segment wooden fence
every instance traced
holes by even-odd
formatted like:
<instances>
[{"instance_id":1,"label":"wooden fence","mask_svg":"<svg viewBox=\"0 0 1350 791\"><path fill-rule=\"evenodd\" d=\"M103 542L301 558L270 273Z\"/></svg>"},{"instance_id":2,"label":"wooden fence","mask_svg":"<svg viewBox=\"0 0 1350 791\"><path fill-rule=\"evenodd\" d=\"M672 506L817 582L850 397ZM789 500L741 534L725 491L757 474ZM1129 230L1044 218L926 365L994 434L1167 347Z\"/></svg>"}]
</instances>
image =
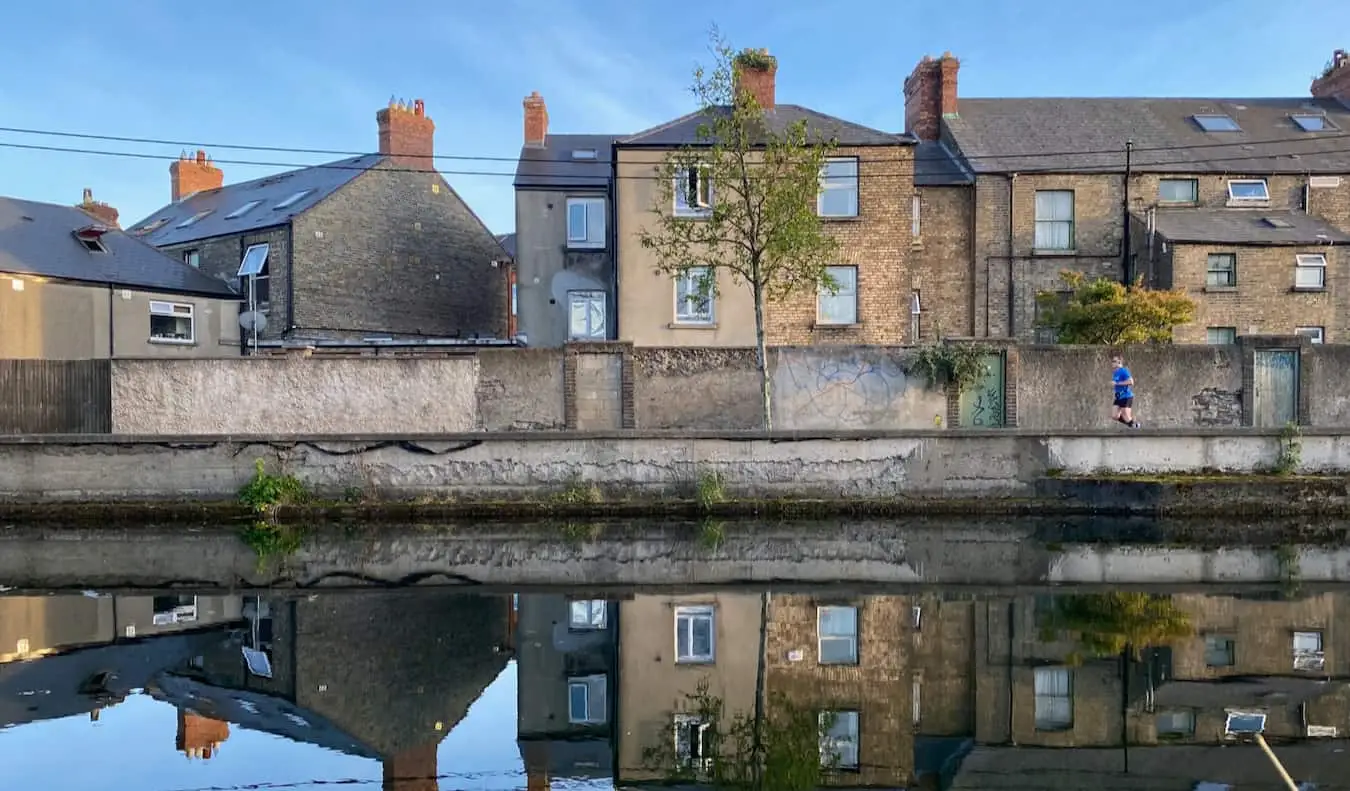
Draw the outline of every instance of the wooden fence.
<instances>
[{"instance_id":1,"label":"wooden fence","mask_svg":"<svg viewBox=\"0 0 1350 791\"><path fill-rule=\"evenodd\" d=\"M0 434L110 433L112 429L111 400L111 363L107 360L60 360L0 359Z\"/></svg>"}]
</instances>

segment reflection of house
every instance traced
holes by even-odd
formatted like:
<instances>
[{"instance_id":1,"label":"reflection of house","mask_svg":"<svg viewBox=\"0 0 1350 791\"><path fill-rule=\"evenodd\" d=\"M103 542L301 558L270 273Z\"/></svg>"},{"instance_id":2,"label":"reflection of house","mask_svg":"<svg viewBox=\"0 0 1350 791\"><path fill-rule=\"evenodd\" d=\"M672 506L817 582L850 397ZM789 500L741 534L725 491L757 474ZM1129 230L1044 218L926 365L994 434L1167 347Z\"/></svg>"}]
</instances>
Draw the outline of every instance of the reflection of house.
<instances>
[{"instance_id":1,"label":"reflection of house","mask_svg":"<svg viewBox=\"0 0 1350 791\"><path fill-rule=\"evenodd\" d=\"M518 741L528 775L532 778L604 778L612 776L616 645L615 637L620 604L614 601L541 594L518 596L515 642L518 684Z\"/></svg>"},{"instance_id":2,"label":"reflection of house","mask_svg":"<svg viewBox=\"0 0 1350 791\"><path fill-rule=\"evenodd\" d=\"M227 722L213 719L180 709L178 713L178 727L175 744L177 750L189 758L208 760L216 754L229 735L229 726Z\"/></svg>"}]
</instances>

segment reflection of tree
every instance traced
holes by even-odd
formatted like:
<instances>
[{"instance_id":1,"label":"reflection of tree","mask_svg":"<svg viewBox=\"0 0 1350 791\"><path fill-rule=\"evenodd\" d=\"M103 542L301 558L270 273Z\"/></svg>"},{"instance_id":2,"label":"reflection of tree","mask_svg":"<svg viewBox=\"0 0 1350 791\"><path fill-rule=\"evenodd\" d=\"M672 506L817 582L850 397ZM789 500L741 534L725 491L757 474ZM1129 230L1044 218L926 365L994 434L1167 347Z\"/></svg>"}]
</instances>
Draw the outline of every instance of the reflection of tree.
<instances>
[{"instance_id":1,"label":"reflection of tree","mask_svg":"<svg viewBox=\"0 0 1350 791\"><path fill-rule=\"evenodd\" d=\"M1130 651L1130 659L1138 660L1141 649L1169 645L1194 633L1188 614L1177 608L1171 597L1142 593L1109 593L1057 597L1051 610L1041 621L1042 639L1051 641L1059 634L1068 634L1078 641L1080 649L1070 656L1070 662L1081 662L1084 655L1099 657L1118 656Z\"/></svg>"}]
</instances>

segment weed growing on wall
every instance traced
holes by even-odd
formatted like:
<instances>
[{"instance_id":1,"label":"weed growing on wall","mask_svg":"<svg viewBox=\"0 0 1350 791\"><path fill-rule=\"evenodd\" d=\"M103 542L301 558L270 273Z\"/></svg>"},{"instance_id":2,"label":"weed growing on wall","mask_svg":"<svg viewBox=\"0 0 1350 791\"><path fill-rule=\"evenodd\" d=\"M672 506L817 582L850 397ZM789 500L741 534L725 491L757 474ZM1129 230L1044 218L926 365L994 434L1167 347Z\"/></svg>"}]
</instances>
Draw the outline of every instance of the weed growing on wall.
<instances>
[{"instance_id":1,"label":"weed growing on wall","mask_svg":"<svg viewBox=\"0 0 1350 791\"><path fill-rule=\"evenodd\" d=\"M283 563L301 547L304 537L303 530L298 527L274 523L260 519L244 529L241 536L245 544L253 550L258 559L258 573L263 573L270 566Z\"/></svg>"},{"instance_id":2,"label":"weed growing on wall","mask_svg":"<svg viewBox=\"0 0 1350 791\"><path fill-rule=\"evenodd\" d=\"M255 463L255 474L239 491L239 501L259 513L268 513L278 506L293 505L307 502L310 498L310 493L303 483L292 475L286 474L273 475L267 472L263 460L258 458Z\"/></svg>"},{"instance_id":3,"label":"weed growing on wall","mask_svg":"<svg viewBox=\"0 0 1350 791\"><path fill-rule=\"evenodd\" d=\"M931 344L917 348L908 363L906 372L911 375L923 377L932 388L940 389L952 383L960 390L975 386L987 373L988 364L986 358L990 353L987 349L971 344Z\"/></svg>"},{"instance_id":4,"label":"weed growing on wall","mask_svg":"<svg viewBox=\"0 0 1350 791\"><path fill-rule=\"evenodd\" d=\"M604 496L597 484L593 482L585 482L579 478L575 478L553 496L554 501L561 504L570 505L597 505L604 502Z\"/></svg>"},{"instance_id":5,"label":"weed growing on wall","mask_svg":"<svg viewBox=\"0 0 1350 791\"><path fill-rule=\"evenodd\" d=\"M1288 423L1281 431L1279 436L1280 450L1272 469L1273 473L1277 475L1289 475L1298 470L1302 462L1301 454L1302 448L1301 439L1302 435L1299 426L1293 423Z\"/></svg>"},{"instance_id":6,"label":"weed growing on wall","mask_svg":"<svg viewBox=\"0 0 1350 791\"><path fill-rule=\"evenodd\" d=\"M705 512L712 510L716 506L725 502L727 498L723 478L717 471L705 470L699 475L695 489L695 496L700 509Z\"/></svg>"},{"instance_id":7,"label":"weed growing on wall","mask_svg":"<svg viewBox=\"0 0 1350 791\"><path fill-rule=\"evenodd\" d=\"M721 547L725 540L725 522L713 519L705 519L700 523L698 541L701 547L711 552L715 552Z\"/></svg>"}]
</instances>

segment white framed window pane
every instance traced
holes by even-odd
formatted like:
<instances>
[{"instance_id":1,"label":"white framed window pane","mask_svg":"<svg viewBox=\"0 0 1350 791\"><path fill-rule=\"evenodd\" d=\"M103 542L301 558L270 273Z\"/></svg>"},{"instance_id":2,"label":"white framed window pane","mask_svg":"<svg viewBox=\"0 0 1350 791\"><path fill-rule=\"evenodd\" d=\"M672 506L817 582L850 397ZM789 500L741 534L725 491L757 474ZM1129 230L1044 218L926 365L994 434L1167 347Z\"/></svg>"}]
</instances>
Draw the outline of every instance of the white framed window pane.
<instances>
[{"instance_id":1,"label":"white framed window pane","mask_svg":"<svg viewBox=\"0 0 1350 791\"><path fill-rule=\"evenodd\" d=\"M580 291L568 293L569 336L573 339L603 340L606 336L606 302L604 292Z\"/></svg>"},{"instance_id":2,"label":"white framed window pane","mask_svg":"<svg viewBox=\"0 0 1350 791\"><path fill-rule=\"evenodd\" d=\"M920 196L917 194L912 197L912 235L917 239L921 234L921 212L922 204Z\"/></svg>"},{"instance_id":3,"label":"white framed window pane","mask_svg":"<svg viewBox=\"0 0 1350 791\"><path fill-rule=\"evenodd\" d=\"M1318 344L1323 343L1324 327L1298 327L1295 331L1296 335L1309 338L1311 343Z\"/></svg>"},{"instance_id":4,"label":"white framed window pane","mask_svg":"<svg viewBox=\"0 0 1350 791\"><path fill-rule=\"evenodd\" d=\"M858 162L855 157L830 159L822 166L820 178L820 191L818 205L818 212L821 216L834 217L847 217L856 216L858 212Z\"/></svg>"},{"instance_id":5,"label":"white framed window pane","mask_svg":"<svg viewBox=\"0 0 1350 791\"><path fill-rule=\"evenodd\" d=\"M1035 220L1040 221L1071 221L1073 217L1073 192L1064 190L1055 190L1051 191L1037 191L1036 196L1036 209Z\"/></svg>"},{"instance_id":6,"label":"white framed window pane","mask_svg":"<svg viewBox=\"0 0 1350 791\"><path fill-rule=\"evenodd\" d=\"M854 266L827 267L827 273L834 283L836 290L832 293L824 283L820 287L818 297L818 318L821 323L838 324L857 324L857 271Z\"/></svg>"},{"instance_id":7,"label":"white framed window pane","mask_svg":"<svg viewBox=\"0 0 1350 791\"><path fill-rule=\"evenodd\" d=\"M858 612L855 607L841 606L824 606L818 608L818 663L823 664L856 664L858 660Z\"/></svg>"},{"instance_id":8,"label":"white framed window pane","mask_svg":"<svg viewBox=\"0 0 1350 791\"><path fill-rule=\"evenodd\" d=\"M1322 636L1320 632L1313 632L1295 632L1293 636L1293 647L1296 652L1320 652L1322 649Z\"/></svg>"},{"instance_id":9,"label":"white framed window pane","mask_svg":"<svg viewBox=\"0 0 1350 791\"><path fill-rule=\"evenodd\" d=\"M1207 255L1207 264L1206 285L1210 287L1236 287L1236 255L1228 253Z\"/></svg>"},{"instance_id":10,"label":"white framed window pane","mask_svg":"<svg viewBox=\"0 0 1350 791\"><path fill-rule=\"evenodd\" d=\"M571 602L570 624L572 628L584 629L593 628L600 629L605 627L607 614L606 603L602 600L580 600Z\"/></svg>"},{"instance_id":11,"label":"white framed window pane","mask_svg":"<svg viewBox=\"0 0 1350 791\"><path fill-rule=\"evenodd\" d=\"M713 295L711 291L712 285L709 281L711 274L707 267L692 267L676 276L676 316L678 321L694 323L707 323L713 320Z\"/></svg>"},{"instance_id":12,"label":"white framed window pane","mask_svg":"<svg viewBox=\"0 0 1350 791\"><path fill-rule=\"evenodd\" d=\"M831 766L844 769L856 769L859 765L859 716L857 711L826 711L819 714L820 742L820 760L822 765Z\"/></svg>"},{"instance_id":13,"label":"white framed window pane","mask_svg":"<svg viewBox=\"0 0 1350 791\"><path fill-rule=\"evenodd\" d=\"M605 230L606 216L604 200L598 199L592 199L587 202L587 222L586 239L589 243L602 246L605 242Z\"/></svg>"},{"instance_id":14,"label":"white framed window pane","mask_svg":"<svg viewBox=\"0 0 1350 791\"><path fill-rule=\"evenodd\" d=\"M1169 203L1190 203L1198 200L1198 183L1191 179L1162 179L1159 185L1159 201Z\"/></svg>"},{"instance_id":15,"label":"white framed window pane","mask_svg":"<svg viewBox=\"0 0 1350 791\"><path fill-rule=\"evenodd\" d=\"M1237 200L1256 200L1263 201L1269 198L1268 188L1265 181L1232 181L1228 183L1230 198Z\"/></svg>"},{"instance_id":16,"label":"white framed window pane","mask_svg":"<svg viewBox=\"0 0 1350 791\"><path fill-rule=\"evenodd\" d=\"M714 655L714 615L711 608L700 607L698 608L680 608L676 610L676 662L712 662Z\"/></svg>"},{"instance_id":17,"label":"white framed window pane","mask_svg":"<svg viewBox=\"0 0 1350 791\"><path fill-rule=\"evenodd\" d=\"M1057 730L1071 727L1073 722L1072 711L1072 689L1070 669L1059 667L1049 667L1034 669L1035 721L1037 730Z\"/></svg>"},{"instance_id":18,"label":"white framed window pane","mask_svg":"<svg viewBox=\"0 0 1350 791\"><path fill-rule=\"evenodd\" d=\"M686 168L678 171L676 175L675 188L675 206L677 211L683 213L701 213L709 210L712 202L712 185L697 168Z\"/></svg>"},{"instance_id":19,"label":"white framed window pane","mask_svg":"<svg viewBox=\"0 0 1350 791\"><path fill-rule=\"evenodd\" d=\"M567 205L568 240L574 242L587 240L587 205L580 201L569 201Z\"/></svg>"},{"instance_id":20,"label":"white framed window pane","mask_svg":"<svg viewBox=\"0 0 1350 791\"><path fill-rule=\"evenodd\" d=\"M1214 667L1225 667L1234 665L1234 643L1231 639L1209 635L1205 639L1205 661L1207 666Z\"/></svg>"},{"instance_id":21,"label":"white framed window pane","mask_svg":"<svg viewBox=\"0 0 1350 791\"><path fill-rule=\"evenodd\" d=\"M1295 286L1303 288L1320 288L1324 286L1324 281L1325 268L1322 266L1298 266L1296 269Z\"/></svg>"}]
</instances>

